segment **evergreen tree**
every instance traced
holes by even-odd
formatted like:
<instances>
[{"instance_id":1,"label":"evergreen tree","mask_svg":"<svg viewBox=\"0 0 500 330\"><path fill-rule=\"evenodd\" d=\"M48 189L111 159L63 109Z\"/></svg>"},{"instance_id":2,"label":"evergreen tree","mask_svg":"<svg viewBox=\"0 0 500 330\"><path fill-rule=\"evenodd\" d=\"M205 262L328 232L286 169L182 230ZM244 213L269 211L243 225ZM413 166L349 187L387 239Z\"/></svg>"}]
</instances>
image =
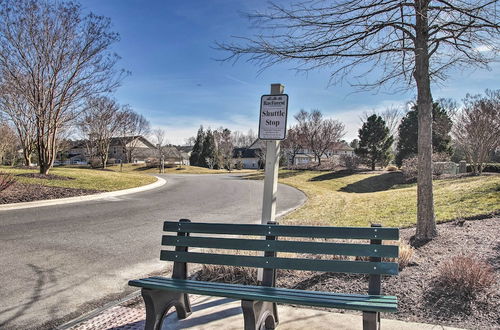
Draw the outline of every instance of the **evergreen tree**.
<instances>
[{"instance_id":1,"label":"evergreen tree","mask_svg":"<svg viewBox=\"0 0 500 330\"><path fill-rule=\"evenodd\" d=\"M190 157L190 165L197 166L202 166L200 163L201 153L202 155L203 146L205 135L204 131L203 130L203 126L200 126L199 130L198 130L196 138Z\"/></svg>"},{"instance_id":2,"label":"evergreen tree","mask_svg":"<svg viewBox=\"0 0 500 330\"><path fill-rule=\"evenodd\" d=\"M378 163L385 163L388 159L390 155L390 148L393 142L393 136L390 134L389 129L386 125L384 120L378 115L375 114L369 117L368 117L366 122L364 122L362 127L359 131L359 144L355 151L356 154L370 163L372 170L375 170L375 165Z\"/></svg>"},{"instance_id":3,"label":"evergreen tree","mask_svg":"<svg viewBox=\"0 0 500 330\"><path fill-rule=\"evenodd\" d=\"M418 153L417 141L418 133L418 106L414 106L403 118L398 129L398 133L399 139L397 144L396 157L395 161L398 166L401 166L404 159L412 156ZM453 152L451 144L451 138L450 133L452 126L452 121L448 114L447 110L438 102L433 102L432 117L432 123L433 127L432 134L432 145L433 153L444 153L451 156Z\"/></svg>"},{"instance_id":4,"label":"evergreen tree","mask_svg":"<svg viewBox=\"0 0 500 330\"><path fill-rule=\"evenodd\" d=\"M208 129L205 135L203 142L203 146L201 155L200 160L200 165L205 167L214 168L218 164L217 155L217 150L214 135L212 131Z\"/></svg>"}]
</instances>

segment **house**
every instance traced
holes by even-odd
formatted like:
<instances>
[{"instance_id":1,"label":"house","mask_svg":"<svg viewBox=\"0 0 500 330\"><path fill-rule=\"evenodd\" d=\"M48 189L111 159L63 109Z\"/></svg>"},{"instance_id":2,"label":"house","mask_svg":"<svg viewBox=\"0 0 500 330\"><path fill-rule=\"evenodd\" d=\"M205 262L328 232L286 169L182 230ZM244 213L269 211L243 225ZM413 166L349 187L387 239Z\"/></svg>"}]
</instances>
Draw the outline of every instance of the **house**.
<instances>
[{"instance_id":1,"label":"house","mask_svg":"<svg viewBox=\"0 0 500 330\"><path fill-rule=\"evenodd\" d=\"M111 138L110 145L108 151L108 161L115 163L123 162L140 163L144 163L153 159L157 158L157 150L155 146L145 138L141 136L132 136L128 137L115 137ZM88 164L90 161L90 157L86 140L78 140L67 150L61 153L65 156L58 159L66 158L60 163L65 164Z\"/></svg>"},{"instance_id":2,"label":"house","mask_svg":"<svg viewBox=\"0 0 500 330\"><path fill-rule=\"evenodd\" d=\"M347 143L343 142L336 142L332 144L331 148L324 153L321 157L321 159L327 159L336 158L345 155L354 156L354 148L350 147ZM288 152L288 155L290 155L290 164L293 157L293 165L302 165L317 161L316 157L312 151L308 149L301 149L295 154L294 158L291 152Z\"/></svg>"},{"instance_id":3,"label":"house","mask_svg":"<svg viewBox=\"0 0 500 330\"><path fill-rule=\"evenodd\" d=\"M259 148L233 148L233 159L235 163L241 160L243 169L257 169L262 168L263 164L261 163L263 158L261 154L262 150Z\"/></svg>"}]
</instances>

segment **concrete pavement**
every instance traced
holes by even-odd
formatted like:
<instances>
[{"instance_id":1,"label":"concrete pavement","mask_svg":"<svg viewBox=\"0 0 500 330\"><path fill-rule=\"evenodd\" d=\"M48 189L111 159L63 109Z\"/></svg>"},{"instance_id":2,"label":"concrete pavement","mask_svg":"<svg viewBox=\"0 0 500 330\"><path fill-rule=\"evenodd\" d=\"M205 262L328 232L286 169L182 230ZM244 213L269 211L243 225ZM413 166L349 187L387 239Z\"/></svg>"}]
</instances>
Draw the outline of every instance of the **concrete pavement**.
<instances>
[{"instance_id":1,"label":"concrete pavement","mask_svg":"<svg viewBox=\"0 0 500 330\"><path fill-rule=\"evenodd\" d=\"M168 183L163 186L152 190L121 196L114 196L92 201L14 210L0 210L0 278L0 329L48 329L96 308L105 302L125 296L134 289L127 287L127 280L166 270L165 263L159 261L160 240L163 221L189 218L194 221L247 223L256 223L260 221L263 181L244 180L234 175L164 175ZM302 192L288 186L278 185L278 214L302 204L306 198Z\"/></svg>"},{"instance_id":2,"label":"concrete pavement","mask_svg":"<svg viewBox=\"0 0 500 330\"><path fill-rule=\"evenodd\" d=\"M178 330L182 329L201 330L210 330L214 329L227 330L238 330L243 329L243 317L239 301L225 298L198 296L191 296L193 312L191 316L183 320L178 320L175 313L171 310L163 322L162 330ZM332 330L362 330L362 318L361 313L354 314L333 312L285 305L278 305L278 314L280 321L277 329L290 330L319 329ZM129 306L126 302L105 310L100 314L66 328L73 330L102 330L106 329L121 330L140 330L144 329L145 312L142 304L135 306ZM458 328L436 325L402 321L384 318L382 313L381 329L388 330L461 330Z\"/></svg>"}]
</instances>

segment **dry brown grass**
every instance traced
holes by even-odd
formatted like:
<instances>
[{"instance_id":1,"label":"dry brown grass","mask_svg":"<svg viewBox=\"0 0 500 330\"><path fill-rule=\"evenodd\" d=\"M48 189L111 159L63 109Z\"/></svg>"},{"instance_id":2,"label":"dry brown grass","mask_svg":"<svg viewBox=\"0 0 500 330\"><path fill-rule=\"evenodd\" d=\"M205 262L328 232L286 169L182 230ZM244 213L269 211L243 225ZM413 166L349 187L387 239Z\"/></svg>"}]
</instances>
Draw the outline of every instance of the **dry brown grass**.
<instances>
[{"instance_id":1,"label":"dry brown grass","mask_svg":"<svg viewBox=\"0 0 500 330\"><path fill-rule=\"evenodd\" d=\"M487 263L471 256L456 256L442 264L439 270L439 274L437 280L447 291L455 293L460 296L473 296L489 288L495 283L496 279L493 268Z\"/></svg>"}]
</instances>

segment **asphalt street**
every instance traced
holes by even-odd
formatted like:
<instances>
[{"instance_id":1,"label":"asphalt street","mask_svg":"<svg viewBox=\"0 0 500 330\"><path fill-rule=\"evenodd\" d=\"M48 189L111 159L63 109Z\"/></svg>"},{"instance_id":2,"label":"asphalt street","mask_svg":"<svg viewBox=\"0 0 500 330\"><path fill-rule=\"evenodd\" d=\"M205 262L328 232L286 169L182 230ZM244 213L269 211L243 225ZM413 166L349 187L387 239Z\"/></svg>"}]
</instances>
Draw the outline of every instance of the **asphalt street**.
<instances>
[{"instance_id":1,"label":"asphalt street","mask_svg":"<svg viewBox=\"0 0 500 330\"><path fill-rule=\"evenodd\" d=\"M126 285L128 280L167 269L165 263L159 261L162 221L187 218L193 221L241 223L260 223L263 181L245 180L233 175L165 175L168 184L156 189L128 195L85 202L16 210L0 211L0 329L47 329L91 310L110 300L124 296L134 290ZM279 213L302 204L306 197L302 192L288 186L278 185L277 209Z\"/></svg>"}]
</instances>

